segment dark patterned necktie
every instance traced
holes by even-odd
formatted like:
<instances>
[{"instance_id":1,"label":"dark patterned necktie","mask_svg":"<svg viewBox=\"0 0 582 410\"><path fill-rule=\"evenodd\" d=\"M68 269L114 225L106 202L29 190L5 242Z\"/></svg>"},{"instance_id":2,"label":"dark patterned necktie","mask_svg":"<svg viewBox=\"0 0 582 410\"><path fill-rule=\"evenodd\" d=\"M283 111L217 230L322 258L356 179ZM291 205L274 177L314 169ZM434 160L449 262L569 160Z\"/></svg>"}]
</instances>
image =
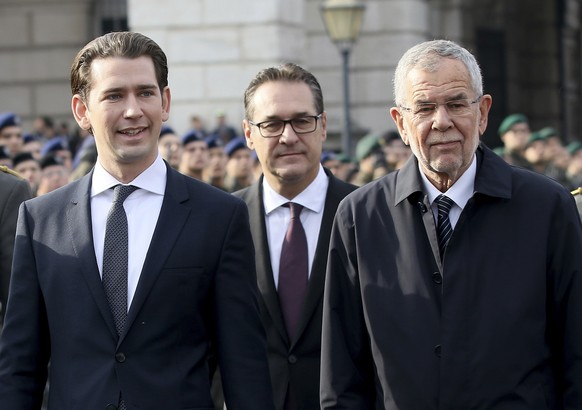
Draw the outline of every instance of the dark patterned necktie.
<instances>
[{"instance_id":1,"label":"dark patterned necktie","mask_svg":"<svg viewBox=\"0 0 582 410\"><path fill-rule=\"evenodd\" d=\"M127 314L128 254L128 227L126 214L123 205L124 200L138 187L127 185L116 185L114 188L113 202L107 217L103 257L102 280L105 291L114 318L116 329L119 336L124 329Z\"/></svg>"},{"instance_id":2,"label":"dark patterned necktie","mask_svg":"<svg viewBox=\"0 0 582 410\"><path fill-rule=\"evenodd\" d=\"M308 252L306 235L299 216L304 206L294 203L289 203L291 217L284 240L281 253L279 272L278 293L283 315L290 340L294 340L307 287L308 277Z\"/></svg>"},{"instance_id":3,"label":"dark patterned necktie","mask_svg":"<svg viewBox=\"0 0 582 410\"><path fill-rule=\"evenodd\" d=\"M451 208L454 203L450 198L446 196L441 194L434 200L437 204L438 213L437 222L437 232L439 248L441 259L443 259L446 248L449 241L452 235L453 231L450 221L449 217L449 213Z\"/></svg>"},{"instance_id":4,"label":"dark patterned necktie","mask_svg":"<svg viewBox=\"0 0 582 410\"><path fill-rule=\"evenodd\" d=\"M104 244L102 280L106 295L113 315L116 328L118 335L121 335L124 329L127 315L128 281L128 226L127 219L123 204L127 197L138 188L130 185L116 185L114 189L113 202L107 217L105 237ZM127 407L120 395L118 410L127 410Z\"/></svg>"}]
</instances>

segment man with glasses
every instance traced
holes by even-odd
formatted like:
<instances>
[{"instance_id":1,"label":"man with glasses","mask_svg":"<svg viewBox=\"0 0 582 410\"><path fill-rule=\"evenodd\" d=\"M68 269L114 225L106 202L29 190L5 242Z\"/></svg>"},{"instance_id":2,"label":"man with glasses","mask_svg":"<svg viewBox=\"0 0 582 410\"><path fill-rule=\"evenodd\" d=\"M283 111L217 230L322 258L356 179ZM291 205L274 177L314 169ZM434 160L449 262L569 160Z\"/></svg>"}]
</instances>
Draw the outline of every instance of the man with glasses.
<instances>
[{"instance_id":1,"label":"man with glasses","mask_svg":"<svg viewBox=\"0 0 582 410\"><path fill-rule=\"evenodd\" d=\"M235 194L248 204L252 236L255 243L258 286L262 297L260 303L262 320L267 332L268 358L276 410L319 409L319 389L322 300L328 248L333 218L340 200L356 188L339 180L320 165L320 158L327 131L327 121L321 88L316 78L306 70L293 63L261 70L250 83L244 95L245 118L243 126L248 148L255 150L263 170L263 176L251 186ZM299 227L305 234L290 234L289 226ZM293 210L298 210L300 221L290 222ZM295 246L298 238L304 238L303 247ZM295 249L303 249L303 254Z\"/></svg>"},{"instance_id":2,"label":"man with glasses","mask_svg":"<svg viewBox=\"0 0 582 410\"><path fill-rule=\"evenodd\" d=\"M404 142L411 147L413 155L402 168L353 192L339 205L332 231L324 300L322 348L321 409L582 409L582 269L582 229L572 194L553 181L530 171L507 164L479 141L487 126L492 97L483 93L481 73L475 58L467 50L450 41L438 40L420 43L406 52L398 64L394 75L395 106L389 110Z\"/></svg>"}]
</instances>

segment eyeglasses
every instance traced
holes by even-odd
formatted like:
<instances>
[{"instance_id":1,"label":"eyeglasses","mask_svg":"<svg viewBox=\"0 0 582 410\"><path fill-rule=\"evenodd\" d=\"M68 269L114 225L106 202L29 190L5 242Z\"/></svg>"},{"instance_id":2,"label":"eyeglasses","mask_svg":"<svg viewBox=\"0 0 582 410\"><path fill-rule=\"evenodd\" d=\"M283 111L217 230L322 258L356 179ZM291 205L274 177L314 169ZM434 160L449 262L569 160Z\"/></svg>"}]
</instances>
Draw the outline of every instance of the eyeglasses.
<instances>
[{"instance_id":1,"label":"eyeglasses","mask_svg":"<svg viewBox=\"0 0 582 410\"><path fill-rule=\"evenodd\" d=\"M471 105L480 101L481 96L474 100L466 99L457 99L448 101L441 104L437 103L421 103L416 105L412 108L401 106L398 107L421 118L427 118L432 116L437 110L440 105L445 106L447 113L451 116L463 116L470 112Z\"/></svg>"},{"instance_id":2,"label":"eyeglasses","mask_svg":"<svg viewBox=\"0 0 582 410\"><path fill-rule=\"evenodd\" d=\"M248 120L250 124L258 128L261 136L265 138L274 138L282 135L287 124L290 124L293 130L297 134L306 134L315 131L317 127L317 120L321 118L322 112L318 115L314 116L304 116L293 118L289 120L269 120L258 123Z\"/></svg>"}]
</instances>

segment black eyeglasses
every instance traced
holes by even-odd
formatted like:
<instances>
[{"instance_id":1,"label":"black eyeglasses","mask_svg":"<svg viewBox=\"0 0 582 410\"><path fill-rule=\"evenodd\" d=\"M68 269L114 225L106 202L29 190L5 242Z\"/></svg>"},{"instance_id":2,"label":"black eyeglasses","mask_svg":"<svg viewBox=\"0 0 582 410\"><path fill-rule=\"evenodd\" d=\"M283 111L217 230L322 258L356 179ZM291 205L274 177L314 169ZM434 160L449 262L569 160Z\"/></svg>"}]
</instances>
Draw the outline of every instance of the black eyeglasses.
<instances>
[{"instance_id":1,"label":"black eyeglasses","mask_svg":"<svg viewBox=\"0 0 582 410\"><path fill-rule=\"evenodd\" d=\"M248 120L250 124L258 128L261 136L265 138L274 138L282 135L287 124L290 124L293 130L297 134L306 134L315 131L317 127L317 120L321 118L322 112L318 115L314 116L304 116L293 118L289 120L269 120L258 123Z\"/></svg>"},{"instance_id":2,"label":"black eyeglasses","mask_svg":"<svg viewBox=\"0 0 582 410\"><path fill-rule=\"evenodd\" d=\"M451 116L463 116L470 112L471 105L479 102L481 97L479 97L474 100L466 99L456 99L447 101L441 104L439 103L420 103L415 105L414 108L409 108L402 106L398 106L402 109L408 112L411 112L415 115L421 118L425 118L432 117L440 105L445 106L447 113Z\"/></svg>"}]
</instances>

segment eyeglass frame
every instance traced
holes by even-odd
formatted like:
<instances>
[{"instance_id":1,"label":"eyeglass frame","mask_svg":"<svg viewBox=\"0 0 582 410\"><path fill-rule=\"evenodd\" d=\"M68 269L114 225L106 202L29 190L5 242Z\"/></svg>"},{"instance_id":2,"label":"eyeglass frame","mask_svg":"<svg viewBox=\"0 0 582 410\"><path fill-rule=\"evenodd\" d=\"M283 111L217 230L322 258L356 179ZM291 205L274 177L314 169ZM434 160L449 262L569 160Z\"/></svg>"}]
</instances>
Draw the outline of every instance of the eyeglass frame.
<instances>
[{"instance_id":1,"label":"eyeglass frame","mask_svg":"<svg viewBox=\"0 0 582 410\"><path fill-rule=\"evenodd\" d=\"M275 119L267 120L256 123L249 119L246 120L252 125L257 127L262 138L267 138L267 139L280 137L284 132L288 123L296 134L299 135L308 134L314 132L317 128L318 120L322 118L323 112L317 115L304 115L300 116L287 120ZM302 131L300 132L296 131L292 124L292 121L302 118L311 118L315 119L315 126L313 130L309 131ZM263 136L261 125L269 122L282 122L283 126L280 134L276 135L268 136Z\"/></svg>"},{"instance_id":2,"label":"eyeglass frame","mask_svg":"<svg viewBox=\"0 0 582 410\"><path fill-rule=\"evenodd\" d=\"M445 103L427 102L418 105L434 106L434 110L429 114L434 115L437 111L439 106L444 105L446 110L449 115L454 115L449 112L447 108L446 109L447 104L452 103L456 101L460 101L467 100L469 105L469 106L478 103L484 95L480 95L475 100L471 100L467 98L452 99L444 102ZM419 109L415 112L413 108L406 107L401 105L398 105L399 108L404 110L415 115L419 115Z\"/></svg>"}]
</instances>

